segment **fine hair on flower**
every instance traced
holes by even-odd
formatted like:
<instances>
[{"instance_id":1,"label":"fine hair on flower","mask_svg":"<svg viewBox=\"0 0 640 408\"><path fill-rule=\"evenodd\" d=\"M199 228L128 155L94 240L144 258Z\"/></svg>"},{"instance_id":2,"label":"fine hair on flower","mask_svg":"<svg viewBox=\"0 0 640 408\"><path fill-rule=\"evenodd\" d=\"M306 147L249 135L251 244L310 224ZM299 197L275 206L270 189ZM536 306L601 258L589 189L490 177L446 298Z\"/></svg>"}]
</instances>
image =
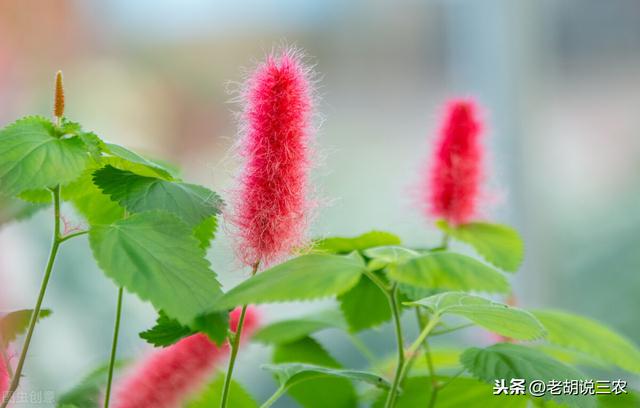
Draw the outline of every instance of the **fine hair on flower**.
<instances>
[{"instance_id":1,"label":"fine hair on flower","mask_svg":"<svg viewBox=\"0 0 640 408\"><path fill-rule=\"evenodd\" d=\"M294 250L305 245L307 229L316 203L310 197L313 190L309 181L309 172L316 159L313 143L317 128L314 122L315 102L315 75L313 69L305 63L303 52L293 47L281 46L272 50L247 76L235 99L242 104L242 111L238 114L239 136L235 149L244 166L238 179L238 184L232 192L232 207L226 215L232 227L232 237L238 258L245 266L257 263L270 264L285 257Z\"/></svg>"}]
</instances>

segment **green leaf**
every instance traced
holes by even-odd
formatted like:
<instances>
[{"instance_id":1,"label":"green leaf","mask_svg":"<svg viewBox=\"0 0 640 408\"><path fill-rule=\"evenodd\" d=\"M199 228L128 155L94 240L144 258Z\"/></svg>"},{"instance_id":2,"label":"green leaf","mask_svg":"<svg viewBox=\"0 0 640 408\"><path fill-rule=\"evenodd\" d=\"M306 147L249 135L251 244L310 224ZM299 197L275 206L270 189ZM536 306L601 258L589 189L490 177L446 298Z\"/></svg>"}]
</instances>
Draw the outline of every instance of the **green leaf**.
<instances>
[{"instance_id":1,"label":"green leaf","mask_svg":"<svg viewBox=\"0 0 640 408\"><path fill-rule=\"evenodd\" d=\"M161 311L158 316L156 323L152 328L138 334L143 339L148 343L156 347L167 347L190 335L194 334L194 330L180 324L177 320L169 318L168 316Z\"/></svg>"},{"instance_id":2,"label":"green leaf","mask_svg":"<svg viewBox=\"0 0 640 408\"><path fill-rule=\"evenodd\" d=\"M398 245L402 243L399 237L391 233L380 231L371 231L353 238L341 237L335 237L323 239L315 242L314 247L317 251L340 254L347 254L353 251L357 251L379 246L394 245Z\"/></svg>"},{"instance_id":3,"label":"green leaf","mask_svg":"<svg viewBox=\"0 0 640 408\"><path fill-rule=\"evenodd\" d=\"M219 213L223 202L217 194L201 186L179 182L174 182L152 177L141 176L129 171L121 170L109 165L94 172L93 181L99 188L131 213L136 213L155 210L163 210L174 214L182 219L189 225L194 227L209 217Z\"/></svg>"},{"instance_id":4,"label":"green leaf","mask_svg":"<svg viewBox=\"0 0 640 408\"><path fill-rule=\"evenodd\" d=\"M438 392L437 403L438 408L465 408L475 406L486 408L526 408L528 405L528 398L523 395L503 395L497 396L493 395L493 386L470 378L455 378Z\"/></svg>"},{"instance_id":5,"label":"green leaf","mask_svg":"<svg viewBox=\"0 0 640 408\"><path fill-rule=\"evenodd\" d=\"M508 385L512 378L525 379L527 385L533 380L540 380L546 383L550 380L556 380L560 381L585 379L585 375L577 370L558 361L537 350L519 345L507 343L499 343L484 349L474 348L467 349L461 356L461 362L473 375L486 382L493 384L496 379L504 379ZM571 407L582 408L590 408L595 407L595 400L592 396L552 395L548 393L542 398L551 399Z\"/></svg>"},{"instance_id":6,"label":"green leaf","mask_svg":"<svg viewBox=\"0 0 640 408\"><path fill-rule=\"evenodd\" d=\"M80 178L62 189L62 198L71 202L75 208L87 221L90 225L105 224L109 224L117 221L123 218L124 214L124 209L117 203L111 200L109 196L103 193L92 181L92 174L97 167L93 166L85 171Z\"/></svg>"},{"instance_id":7,"label":"green leaf","mask_svg":"<svg viewBox=\"0 0 640 408\"><path fill-rule=\"evenodd\" d=\"M394 408L406 408L429 407L432 391L432 382L430 378L431 377L422 376L418 377L409 377L405 379L402 387L402 391L398 396ZM388 391L381 393L373 404L371 408L384 408L388 395Z\"/></svg>"},{"instance_id":8,"label":"green leaf","mask_svg":"<svg viewBox=\"0 0 640 408\"><path fill-rule=\"evenodd\" d=\"M121 160L111 161L109 162L115 167L124 170L128 170L143 176L156 177L160 177L169 180L173 179L172 171L159 163L149 160L134 152L120 145L109 143L105 143L105 152L112 157ZM117 164L123 162L124 166Z\"/></svg>"},{"instance_id":9,"label":"green leaf","mask_svg":"<svg viewBox=\"0 0 640 408\"><path fill-rule=\"evenodd\" d=\"M517 231L510 227L505 225L479 222L465 224L454 227L447 224L446 221L440 220L436 225L442 230L454 238L470 245L488 262L503 270L513 272L517 270L523 261L524 255L524 244Z\"/></svg>"},{"instance_id":10,"label":"green leaf","mask_svg":"<svg viewBox=\"0 0 640 408\"><path fill-rule=\"evenodd\" d=\"M225 377L221 372L200 394L186 404L186 408L204 408L219 407L221 403L222 390L224 385ZM241 384L233 379L230 384L228 406L234 408L258 408L258 405L250 394L244 388Z\"/></svg>"},{"instance_id":11,"label":"green leaf","mask_svg":"<svg viewBox=\"0 0 640 408\"><path fill-rule=\"evenodd\" d=\"M214 342L219 345L222 345L227 338L229 330L229 314L225 311L223 312L212 312L203 314L197 317L191 327L197 331L205 334Z\"/></svg>"},{"instance_id":12,"label":"green leaf","mask_svg":"<svg viewBox=\"0 0 640 408\"><path fill-rule=\"evenodd\" d=\"M611 394L603 394L597 396L598 400L598 404L599 408L636 408L640 406L640 392L635 390L628 390L626 394L621 394L617 395Z\"/></svg>"},{"instance_id":13,"label":"green leaf","mask_svg":"<svg viewBox=\"0 0 640 408\"><path fill-rule=\"evenodd\" d=\"M471 378L438 378L442 382L449 381L445 387L440 389L438 393L435 406L439 408L466 408L471 407L494 408L527 408L528 397L519 395L499 396L494 396L492 386ZM412 408L429 406L432 390L432 379L426 375L406 378L403 389L396 402L395 408ZM387 395L385 391L374 404L372 408L383 408Z\"/></svg>"},{"instance_id":14,"label":"green leaf","mask_svg":"<svg viewBox=\"0 0 640 408\"><path fill-rule=\"evenodd\" d=\"M79 177L87 165L89 158L84 142L79 137L60 138L53 124L49 121L41 117L26 117L0 130L0 195L13 196L29 190L48 188L69 183Z\"/></svg>"},{"instance_id":15,"label":"green leaf","mask_svg":"<svg viewBox=\"0 0 640 408\"><path fill-rule=\"evenodd\" d=\"M212 216L207 218L194 228L194 235L200 243L200 248L207 250L211 246L211 242L215 237L218 227L218 222L216 216Z\"/></svg>"},{"instance_id":16,"label":"green leaf","mask_svg":"<svg viewBox=\"0 0 640 408\"><path fill-rule=\"evenodd\" d=\"M404 301L414 301L419 300L423 298L431 296L441 292L442 290L419 287L404 283L399 283L398 288L400 292L403 296Z\"/></svg>"},{"instance_id":17,"label":"green leaf","mask_svg":"<svg viewBox=\"0 0 640 408\"><path fill-rule=\"evenodd\" d=\"M174 344L184 338L200 332L207 334L210 339L219 345L225 341L228 333L229 321L227 313L219 312L203 316L196 318L195 322L189 327L182 325L177 320L169 318L164 312L160 311L154 327L138 334L140 337L156 347L166 347Z\"/></svg>"},{"instance_id":18,"label":"green leaf","mask_svg":"<svg viewBox=\"0 0 640 408\"><path fill-rule=\"evenodd\" d=\"M3 342L5 346L16 340L17 337L25 333L29 325L33 311L32 309L22 309L24 310L19 310L0 315L0 338L1 340L0 345L1 347ZM38 320L50 316L53 312L48 309L41 309L39 315Z\"/></svg>"},{"instance_id":19,"label":"green leaf","mask_svg":"<svg viewBox=\"0 0 640 408\"><path fill-rule=\"evenodd\" d=\"M420 253L410 249L399 246L382 246L380 247L372 248L364 250L363 252L366 257L379 260L387 264L393 264L401 263L420 256Z\"/></svg>"},{"instance_id":20,"label":"green leaf","mask_svg":"<svg viewBox=\"0 0 640 408\"><path fill-rule=\"evenodd\" d=\"M318 341L311 337L306 336L288 343L284 343L276 344L273 351L273 362L278 364L291 362L306 363L328 367L341 368L340 364Z\"/></svg>"},{"instance_id":21,"label":"green leaf","mask_svg":"<svg viewBox=\"0 0 640 408\"><path fill-rule=\"evenodd\" d=\"M441 316L448 314L458 315L468 319L484 328L504 336L516 339L531 340L540 338L545 335L544 326L531 314L524 310L461 292L445 292L408 304L424 306L434 315Z\"/></svg>"},{"instance_id":22,"label":"green leaf","mask_svg":"<svg viewBox=\"0 0 640 408\"><path fill-rule=\"evenodd\" d=\"M57 398L57 406L61 408L98 408L102 407L103 391L106 386L109 364L104 364L82 379L79 384L74 387ZM117 373L126 365L126 361L116 361L114 367Z\"/></svg>"},{"instance_id":23,"label":"green leaf","mask_svg":"<svg viewBox=\"0 0 640 408\"><path fill-rule=\"evenodd\" d=\"M263 327L256 332L253 336L253 340L269 344L280 344L287 343L298 340L318 331L333 328L346 329L346 323L341 313L336 310L325 310L327 311L316 313L303 317L279 321Z\"/></svg>"},{"instance_id":24,"label":"green leaf","mask_svg":"<svg viewBox=\"0 0 640 408\"><path fill-rule=\"evenodd\" d=\"M340 307L352 332L356 332L377 326L391 319L391 310L385 293L374 283L368 277L364 277L351 289L338 297L340 303ZM382 275L380 272L376 274Z\"/></svg>"},{"instance_id":25,"label":"green leaf","mask_svg":"<svg viewBox=\"0 0 640 408\"><path fill-rule=\"evenodd\" d=\"M316 299L344 293L356 285L365 267L361 260L348 256L342 256L326 254L309 254L291 260L260 273L245 281L221 297L215 306L219 310L226 310L241 305Z\"/></svg>"},{"instance_id":26,"label":"green leaf","mask_svg":"<svg viewBox=\"0 0 640 408\"><path fill-rule=\"evenodd\" d=\"M158 310L162 310L169 316L188 326L196 317L208 313L216 299L221 293L220 286L213 271L191 229L174 215L164 212L155 211L136 214L109 225L98 225L91 228L89 237L94 256L102 270L119 285L138 295L141 299L150 301Z\"/></svg>"},{"instance_id":27,"label":"green leaf","mask_svg":"<svg viewBox=\"0 0 640 408\"><path fill-rule=\"evenodd\" d=\"M376 270L381 269L391 264L396 264L403 263L420 256L420 253L417 252L410 249L398 246L383 246L385 247L380 247L368 249L363 252L366 257L371 258L369 265L369 270Z\"/></svg>"},{"instance_id":28,"label":"green leaf","mask_svg":"<svg viewBox=\"0 0 640 408\"><path fill-rule=\"evenodd\" d=\"M304 381L325 377L335 377L349 379L347 380L362 382L382 388L390 388L390 383L382 377L376 374L364 371L337 369L308 364L294 363L289 364L269 365L264 365L263 368L274 373L280 384L287 388Z\"/></svg>"},{"instance_id":29,"label":"green leaf","mask_svg":"<svg viewBox=\"0 0 640 408\"><path fill-rule=\"evenodd\" d=\"M548 332L547 340L551 343L593 356L606 363L616 365L631 372L640 373L640 350L631 341L598 322L584 317L561 311L543 310L537 310L532 312L546 328Z\"/></svg>"},{"instance_id":30,"label":"green leaf","mask_svg":"<svg viewBox=\"0 0 640 408\"><path fill-rule=\"evenodd\" d=\"M470 257L450 252L433 252L397 265L390 264L388 268L388 274L391 279L416 286L431 289L437 288L442 289L469 291L473 290L491 293L509 293L509 285L506 277L496 270Z\"/></svg>"},{"instance_id":31,"label":"green leaf","mask_svg":"<svg viewBox=\"0 0 640 408\"><path fill-rule=\"evenodd\" d=\"M21 193L17 196L20 199L30 203L44 204L48 204L52 203L53 199L51 190L47 189L37 189L33 190L28 190Z\"/></svg>"},{"instance_id":32,"label":"green leaf","mask_svg":"<svg viewBox=\"0 0 640 408\"><path fill-rule=\"evenodd\" d=\"M356 406L356 393L350 381L344 378L327 377L318 378L314 381L291 386L288 392L294 399L304 407L311 408L340 407L349 408ZM294 342L277 345L274 349L273 362L278 364L285 363L301 363L310 364L337 369L341 368L340 363L333 358L316 340L310 337L305 337Z\"/></svg>"}]
</instances>

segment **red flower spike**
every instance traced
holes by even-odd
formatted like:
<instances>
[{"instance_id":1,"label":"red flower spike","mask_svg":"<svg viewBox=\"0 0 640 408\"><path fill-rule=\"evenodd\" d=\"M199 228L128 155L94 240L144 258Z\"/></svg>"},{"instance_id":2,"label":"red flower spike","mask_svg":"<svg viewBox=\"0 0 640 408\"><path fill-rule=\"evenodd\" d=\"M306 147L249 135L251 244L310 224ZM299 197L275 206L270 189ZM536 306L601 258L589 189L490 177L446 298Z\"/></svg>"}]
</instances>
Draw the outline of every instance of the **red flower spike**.
<instances>
[{"instance_id":1,"label":"red flower spike","mask_svg":"<svg viewBox=\"0 0 640 408\"><path fill-rule=\"evenodd\" d=\"M423 198L428 204L428 215L445 219L451 224L456 225L467 222L477 215L477 201L480 190L480 184L483 174L482 162L483 156L483 150L480 140L482 129L482 124L478 116L478 109L474 101L470 100L460 99L448 103L440 132L434 147L428 185Z\"/></svg>"},{"instance_id":2,"label":"red flower spike","mask_svg":"<svg viewBox=\"0 0 640 408\"><path fill-rule=\"evenodd\" d=\"M157 349L145 359L135 366L132 371L115 386L113 408L173 408L180 407L194 393L201 389L214 371L217 364L229 354L229 347L228 342L218 348L206 335L199 333L183 339L173 345L163 349ZM258 324L258 317L254 308L248 308L242 338L249 336ZM241 309L235 309L230 316L230 328L236 329Z\"/></svg>"},{"instance_id":3,"label":"red flower spike","mask_svg":"<svg viewBox=\"0 0 640 408\"><path fill-rule=\"evenodd\" d=\"M309 69L302 63L300 55L293 50L285 49L267 57L248 78L243 93L244 109L242 115L243 138L240 153L246 164L240 178L232 222L237 229L236 246L238 256L245 265L268 264L285 256L294 248L303 244L307 221L307 213L310 206L307 197L307 177L310 164L310 153L309 142L312 137L312 87Z\"/></svg>"},{"instance_id":4,"label":"red flower spike","mask_svg":"<svg viewBox=\"0 0 640 408\"><path fill-rule=\"evenodd\" d=\"M7 367L6 368L4 360L1 356L0 359L0 401L1 401L4 395L5 395L9 388L10 383L10 379ZM1 345L0 345L1 348L3 346Z\"/></svg>"}]
</instances>

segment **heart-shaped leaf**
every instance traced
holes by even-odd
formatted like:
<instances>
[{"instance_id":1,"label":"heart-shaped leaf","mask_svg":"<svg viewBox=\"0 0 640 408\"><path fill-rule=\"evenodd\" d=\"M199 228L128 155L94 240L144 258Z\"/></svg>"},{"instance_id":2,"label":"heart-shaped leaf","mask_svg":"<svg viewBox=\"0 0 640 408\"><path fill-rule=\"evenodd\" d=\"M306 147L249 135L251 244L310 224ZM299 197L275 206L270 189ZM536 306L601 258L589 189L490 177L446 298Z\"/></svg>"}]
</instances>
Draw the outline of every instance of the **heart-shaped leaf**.
<instances>
[{"instance_id":1,"label":"heart-shaped leaf","mask_svg":"<svg viewBox=\"0 0 640 408\"><path fill-rule=\"evenodd\" d=\"M399 282L430 289L444 289L469 291L473 290L491 293L508 293L509 285L505 276L493 268L467 256L451 252L434 252L397 264L390 264L387 269L390 278Z\"/></svg>"},{"instance_id":2,"label":"heart-shaped leaf","mask_svg":"<svg viewBox=\"0 0 640 408\"><path fill-rule=\"evenodd\" d=\"M532 314L524 310L479 297L460 292L445 292L408 304L422 306L427 308L434 314L440 316L451 314L464 317L484 328L504 336L516 339L531 340L540 338L545 335L544 327Z\"/></svg>"},{"instance_id":3,"label":"heart-shaped leaf","mask_svg":"<svg viewBox=\"0 0 640 408\"><path fill-rule=\"evenodd\" d=\"M75 136L69 137L62 137L51 122L41 117L26 117L0 130L0 196L13 196L28 190L34 190L53 187L66 184L79 177L87 165L90 159L87 147L80 137Z\"/></svg>"},{"instance_id":4,"label":"heart-shaped leaf","mask_svg":"<svg viewBox=\"0 0 640 408\"><path fill-rule=\"evenodd\" d=\"M222 292L203 250L187 225L175 216L166 212L155 211L136 214L108 225L98 225L91 228L89 237L94 256L102 270L119 285L136 294L142 299L150 301L158 310L162 310L169 316L188 326L193 323L197 317L208 313Z\"/></svg>"},{"instance_id":5,"label":"heart-shaped leaf","mask_svg":"<svg viewBox=\"0 0 640 408\"><path fill-rule=\"evenodd\" d=\"M347 291L357 284L365 268L362 260L352 256L343 256L327 254L310 254L296 258L267 270L259 273L232 289L219 299L216 305L217 310L230 309L238 305L267 303L316 299L340 294Z\"/></svg>"}]
</instances>

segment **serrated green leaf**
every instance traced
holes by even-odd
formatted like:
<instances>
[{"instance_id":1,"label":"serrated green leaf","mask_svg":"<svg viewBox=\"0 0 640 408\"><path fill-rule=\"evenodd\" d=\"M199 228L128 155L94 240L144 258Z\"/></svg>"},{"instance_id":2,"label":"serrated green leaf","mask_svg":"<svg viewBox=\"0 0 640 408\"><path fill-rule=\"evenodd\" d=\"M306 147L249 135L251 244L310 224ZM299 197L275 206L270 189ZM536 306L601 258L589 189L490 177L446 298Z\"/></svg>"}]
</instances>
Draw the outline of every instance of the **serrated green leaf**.
<instances>
[{"instance_id":1,"label":"serrated green leaf","mask_svg":"<svg viewBox=\"0 0 640 408\"><path fill-rule=\"evenodd\" d=\"M546 328L548 332L547 340L553 344L575 350L597 358L606 363L615 365L631 372L640 373L640 349L629 340L598 322L584 317L561 311L547 310L536 310L532 312Z\"/></svg>"},{"instance_id":2,"label":"serrated green leaf","mask_svg":"<svg viewBox=\"0 0 640 408\"><path fill-rule=\"evenodd\" d=\"M431 289L442 289L472 291L472 290L490 293L509 293L509 284L505 276L493 268L465 255L449 252L435 252L418 257L397 265L391 264L388 268L388 274L391 279L416 286Z\"/></svg>"},{"instance_id":3,"label":"serrated green leaf","mask_svg":"<svg viewBox=\"0 0 640 408\"><path fill-rule=\"evenodd\" d=\"M123 166L118 165L118 161L109 161L113 166L120 169L131 171L142 176L159 177L168 180L174 179L171 170L158 163L145 158L138 154L122 146L111 143L105 143L105 152L111 156L118 159L124 160Z\"/></svg>"},{"instance_id":4,"label":"serrated green leaf","mask_svg":"<svg viewBox=\"0 0 640 408\"><path fill-rule=\"evenodd\" d=\"M473 375L486 382L493 384L496 379L505 379L508 385L512 378L525 379L527 385L533 380L540 380L546 383L550 380L556 380L560 381L585 379L585 374L556 360L537 350L519 345L507 343L500 343L483 349L475 348L467 349L461 356L461 362ZM595 398L591 396L553 395L548 393L542 398L551 399L571 407L582 408L591 408L596 406Z\"/></svg>"},{"instance_id":5,"label":"serrated green leaf","mask_svg":"<svg viewBox=\"0 0 640 408\"><path fill-rule=\"evenodd\" d=\"M253 335L253 340L269 344L281 344L295 341L319 331L332 328L344 329L348 328L340 311L334 310L326 310L326 311L315 313L311 315L285 320L275 322L261 328Z\"/></svg>"},{"instance_id":6,"label":"serrated green leaf","mask_svg":"<svg viewBox=\"0 0 640 408\"><path fill-rule=\"evenodd\" d=\"M106 385L109 367L109 364L104 364L86 376L74 387L57 398L57 407L64 408L98 408L102 407L103 391ZM126 361L116 361L114 368L116 373L126 366Z\"/></svg>"},{"instance_id":7,"label":"serrated green leaf","mask_svg":"<svg viewBox=\"0 0 640 408\"><path fill-rule=\"evenodd\" d=\"M516 339L531 340L540 338L545 335L544 327L532 314L524 310L461 292L445 292L408 304L421 306L430 310L434 315L440 316L451 314L465 317L481 327L504 336Z\"/></svg>"},{"instance_id":8,"label":"serrated green leaf","mask_svg":"<svg viewBox=\"0 0 640 408\"><path fill-rule=\"evenodd\" d=\"M206 250L211 246L211 242L215 237L218 228L218 224L217 217L213 216L207 218L194 228L194 235L200 243L200 247Z\"/></svg>"},{"instance_id":9,"label":"serrated green leaf","mask_svg":"<svg viewBox=\"0 0 640 408\"><path fill-rule=\"evenodd\" d=\"M154 211L136 214L109 225L98 225L91 228L89 238L93 254L102 270L120 286L137 295L144 300L150 301L158 310L162 310L169 316L188 326L199 316L209 312L221 291L218 281L190 228L175 216L165 212Z\"/></svg>"},{"instance_id":10,"label":"serrated green leaf","mask_svg":"<svg viewBox=\"0 0 640 408\"><path fill-rule=\"evenodd\" d=\"M349 380L362 382L382 388L389 388L390 384L386 379L376 374L368 372L356 370L348 370L331 368L308 364L296 363L288 363L290 364L268 365L264 365L263 368L273 373L282 385L288 388L296 384L313 379L325 377L333 377L344 378Z\"/></svg>"},{"instance_id":11,"label":"serrated green leaf","mask_svg":"<svg viewBox=\"0 0 640 408\"><path fill-rule=\"evenodd\" d=\"M400 245L401 241L399 237L391 233L380 231L371 231L353 238L343 237L335 237L327 238L317 241L314 246L315 250L322 252L341 254L347 254L356 251L363 250L374 247L392 245Z\"/></svg>"},{"instance_id":12,"label":"serrated green leaf","mask_svg":"<svg viewBox=\"0 0 640 408\"><path fill-rule=\"evenodd\" d=\"M229 329L229 314L226 312L212 312L203 314L197 317L191 327L197 331L205 334L214 342L219 345L222 345L227 338Z\"/></svg>"},{"instance_id":13,"label":"serrated green leaf","mask_svg":"<svg viewBox=\"0 0 640 408\"><path fill-rule=\"evenodd\" d=\"M176 320L170 318L160 311L156 323L151 329L139 333L139 337L143 339L148 343L156 347L167 347L190 335L194 334L194 330L181 324Z\"/></svg>"},{"instance_id":14,"label":"serrated green leaf","mask_svg":"<svg viewBox=\"0 0 640 408\"><path fill-rule=\"evenodd\" d=\"M349 326L350 331L356 332L377 326L391 319L391 310L385 293L374 283L368 277L363 277L354 288L337 297L340 303L340 307Z\"/></svg>"},{"instance_id":15,"label":"serrated green leaf","mask_svg":"<svg viewBox=\"0 0 640 408\"><path fill-rule=\"evenodd\" d=\"M26 117L0 130L0 195L7 196L14 196L25 191L52 187L66 184L78 178L89 162L89 155L83 141L79 137L60 138L54 125L49 121L41 117Z\"/></svg>"},{"instance_id":16,"label":"serrated green leaf","mask_svg":"<svg viewBox=\"0 0 640 408\"><path fill-rule=\"evenodd\" d=\"M442 230L454 238L470 245L488 262L506 271L513 272L517 270L523 261L524 253L524 244L517 231L510 227L505 225L479 222L464 224L454 227L447 224L446 221L440 220L436 225Z\"/></svg>"},{"instance_id":17,"label":"serrated green leaf","mask_svg":"<svg viewBox=\"0 0 640 408\"><path fill-rule=\"evenodd\" d=\"M221 399L225 376L221 373L198 395L190 401L186 403L185 408L204 408L219 407L221 403ZM232 379L230 385L228 406L234 408L258 408L258 405L251 395L247 392L241 384Z\"/></svg>"},{"instance_id":18,"label":"serrated green leaf","mask_svg":"<svg viewBox=\"0 0 640 408\"><path fill-rule=\"evenodd\" d=\"M17 337L25 333L30 322L33 311L32 309L23 309L4 314L0 314L0 338L5 346L16 340ZM45 318L51 315L52 311L48 309L41 309L39 315L38 320ZM2 347L1 342L0 347Z\"/></svg>"},{"instance_id":19,"label":"serrated green leaf","mask_svg":"<svg viewBox=\"0 0 640 408\"><path fill-rule=\"evenodd\" d=\"M76 210L85 218L90 225L110 224L123 218L124 214L124 209L117 203L111 200L109 196L103 193L92 181L92 173L99 167L93 166L84 171L80 178L62 189L62 198L71 202Z\"/></svg>"},{"instance_id":20,"label":"serrated green leaf","mask_svg":"<svg viewBox=\"0 0 640 408\"><path fill-rule=\"evenodd\" d=\"M315 299L342 294L356 285L365 267L361 260L348 256L342 256L326 254L309 254L296 258L267 270L259 273L232 289L219 299L216 305L217 310L227 310L239 305L248 304L255 304Z\"/></svg>"},{"instance_id":21,"label":"serrated green leaf","mask_svg":"<svg viewBox=\"0 0 640 408\"><path fill-rule=\"evenodd\" d=\"M356 394L351 382L343 378L326 377L317 379L311 382L307 382L291 386L288 392L296 401L306 408L347 407L353 408L356 403ZM293 342L278 345L274 348L273 357L273 362L278 364L287 363L299 363L310 364L337 369L341 368L340 363L333 358L316 340L310 337L305 337Z\"/></svg>"},{"instance_id":22,"label":"serrated green leaf","mask_svg":"<svg viewBox=\"0 0 640 408\"><path fill-rule=\"evenodd\" d=\"M219 213L223 203L220 197L215 193L201 186L186 183L169 181L157 178L141 176L129 171L121 170L109 165L94 172L93 181L99 188L131 213L136 213L157 210L163 210L171 213L179 217L189 225L195 227L209 217Z\"/></svg>"},{"instance_id":23,"label":"serrated green leaf","mask_svg":"<svg viewBox=\"0 0 640 408\"><path fill-rule=\"evenodd\" d=\"M154 327L138 334L142 339L156 347L166 347L174 344L184 338L200 332L206 334L211 340L220 345L226 340L228 332L229 324L228 314L223 312L218 312L211 314L197 317L194 323L190 327L182 325L177 320L169 318L164 312L160 311Z\"/></svg>"}]
</instances>

